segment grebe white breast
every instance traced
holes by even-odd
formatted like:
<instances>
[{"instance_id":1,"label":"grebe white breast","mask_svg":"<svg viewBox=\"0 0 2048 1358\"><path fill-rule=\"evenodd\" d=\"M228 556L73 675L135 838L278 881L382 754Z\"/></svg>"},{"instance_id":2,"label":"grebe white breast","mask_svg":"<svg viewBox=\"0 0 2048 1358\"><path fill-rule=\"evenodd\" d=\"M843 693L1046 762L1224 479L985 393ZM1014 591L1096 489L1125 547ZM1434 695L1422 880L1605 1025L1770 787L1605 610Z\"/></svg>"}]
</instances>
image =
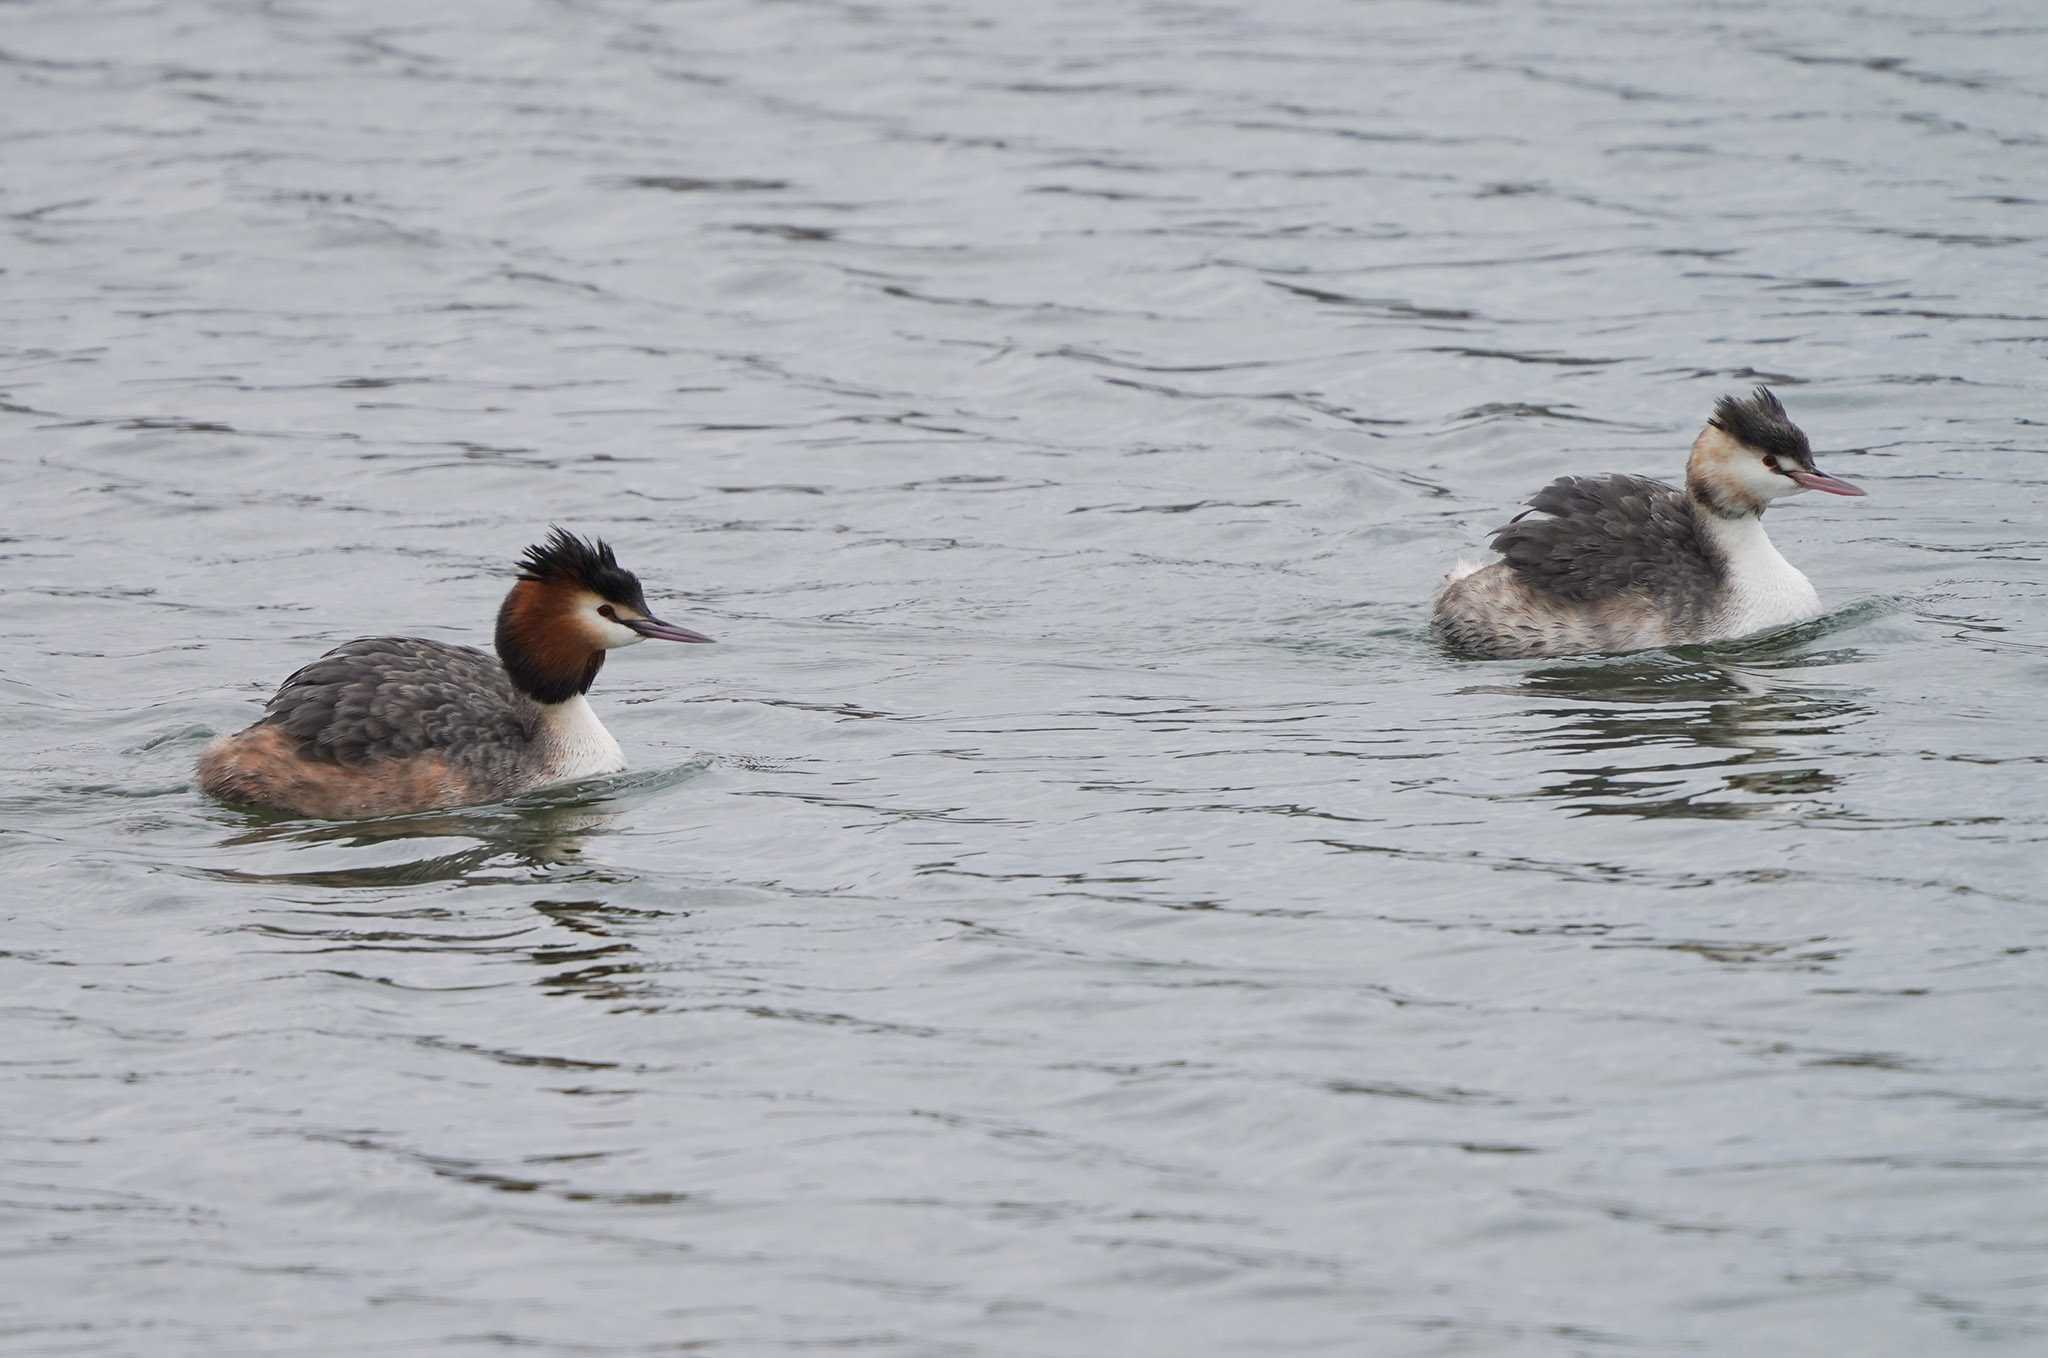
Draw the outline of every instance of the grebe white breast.
<instances>
[{"instance_id":1,"label":"grebe white breast","mask_svg":"<svg viewBox=\"0 0 2048 1358\"><path fill-rule=\"evenodd\" d=\"M1562 477L1540 490L1490 544L1503 559L1479 568L1459 563L1436 598L1432 628L1451 647L1476 656L1502 658L1616 652L1729 639L1809 619L1823 611L1809 579L1780 555L1764 532L1761 517L1771 501L1808 490L1861 497L1862 489L1817 470L1807 439L1769 389L1759 386L1750 398L1723 397L1692 446L1683 490L1637 476Z\"/></svg>"},{"instance_id":2,"label":"grebe white breast","mask_svg":"<svg viewBox=\"0 0 2048 1358\"><path fill-rule=\"evenodd\" d=\"M286 679L256 724L211 743L198 762L201 790L222 800L328 819L402 814L491 801L555 783L624 769L623 753L585 698L609 651L651 638L702 644L712 638L652 617L639 579L619 565L610 546L556 529L544 543L527 548L496 619L495 656L472 647L410 637L369 637L341 645Z\"/></svg>"}]
</instances>

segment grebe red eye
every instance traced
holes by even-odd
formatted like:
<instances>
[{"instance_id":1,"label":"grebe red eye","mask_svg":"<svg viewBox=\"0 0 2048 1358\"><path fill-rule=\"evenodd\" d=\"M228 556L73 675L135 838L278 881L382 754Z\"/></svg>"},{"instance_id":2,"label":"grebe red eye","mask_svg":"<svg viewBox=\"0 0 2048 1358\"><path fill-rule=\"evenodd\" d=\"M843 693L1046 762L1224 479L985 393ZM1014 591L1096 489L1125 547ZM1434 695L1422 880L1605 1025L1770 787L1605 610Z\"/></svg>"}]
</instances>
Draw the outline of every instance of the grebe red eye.
<instances>
[{"instance_id":1,"label":"grebe red eye","mask_svg":"<svg viewBox=\"0 0 2048 1358\"><path fill-rule=\"evenodd\" d=\"M606 604L599 607L598 612L602 617L615 622L618 621L617 616L611 605Z\"/></svg>"}]
</instances>

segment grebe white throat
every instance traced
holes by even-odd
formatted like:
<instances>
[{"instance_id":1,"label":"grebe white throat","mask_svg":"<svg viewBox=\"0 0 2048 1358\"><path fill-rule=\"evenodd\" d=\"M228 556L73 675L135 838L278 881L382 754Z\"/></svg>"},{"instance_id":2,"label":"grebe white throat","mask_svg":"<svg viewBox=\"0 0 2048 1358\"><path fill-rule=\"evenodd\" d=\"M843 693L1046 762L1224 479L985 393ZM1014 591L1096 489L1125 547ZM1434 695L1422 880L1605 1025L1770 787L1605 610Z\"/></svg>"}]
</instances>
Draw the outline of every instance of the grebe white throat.
<instances>
[{"instance_id":1,"label":"grebe white throat","mask_svg":"<svg viewBox=\"0 0 2048 1358\"><path fill-rule=\"evenodd\" d=\"M597 716L584 695L579 693L562 702L542 707L542 738L545 748L545 781L551 783L620 772L627 768L622 748Z\"/></svg>"},{"instance_id":2,"label":"grebe white throat","mask_svg":"<svg viewBox=\"0 0 2048 1358\"><path fill-rule=\"evenodd\" d=\"M1738 636L1777 628L1817 617L1824 611L1818 593L1806 575L1784 558L1769 539L1759 514L1727 518L1711 514L1698 515L1699 530L1722 558L1725 571L1720 628L1724 635Z\"/></svg>"}]
</instances>

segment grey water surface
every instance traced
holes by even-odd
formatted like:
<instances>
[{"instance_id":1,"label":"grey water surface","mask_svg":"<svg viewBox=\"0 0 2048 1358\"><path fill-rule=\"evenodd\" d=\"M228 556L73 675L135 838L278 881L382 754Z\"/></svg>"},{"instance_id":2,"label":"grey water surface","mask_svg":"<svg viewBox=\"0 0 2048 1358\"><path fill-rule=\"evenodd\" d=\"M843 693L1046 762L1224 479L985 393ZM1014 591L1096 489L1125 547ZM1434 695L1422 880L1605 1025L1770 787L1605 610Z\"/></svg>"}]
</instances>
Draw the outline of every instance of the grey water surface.
<instances>
[{"instance_id":1,"label":"grey water surface","mask_svg":"<svg viewBox=\"0 0 2048 1358\"><path fill-rule=\"evenodd\" d=\"M0 23L0 1352L23 1355L864 1353L896 1355L2037 1354L2048 1350L2048 721L2048 14L2035 4L845 2L9 0ZM620 654L592 694L635 771L515 805L357 826L277 820L207 804L189 785L195 754L327 645L376 631L485 642L511 559L553 521L610 538L660 611L721 641ZM1804 496L1769 522L1834 610L1814 626L1707 652L1532 663L1459 662L1428 640L1432 587L1532 490L1562 471L1674 474L1715 396L1769 381L1861 501Z\"/></svg>"}]
</instances>

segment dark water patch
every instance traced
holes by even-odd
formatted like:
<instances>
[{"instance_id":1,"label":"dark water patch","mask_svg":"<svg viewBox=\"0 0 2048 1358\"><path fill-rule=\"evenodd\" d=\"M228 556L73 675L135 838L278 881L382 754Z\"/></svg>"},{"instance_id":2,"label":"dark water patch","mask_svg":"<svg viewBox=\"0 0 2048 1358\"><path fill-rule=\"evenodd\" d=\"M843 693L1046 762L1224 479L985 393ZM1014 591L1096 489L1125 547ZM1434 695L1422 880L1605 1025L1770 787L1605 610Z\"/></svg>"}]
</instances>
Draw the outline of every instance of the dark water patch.
<instances>
[{"instance_id":1,"label":"dark water patch","mask_svg":"<svg viewBox=\"0 0 2048 1358\"><path fill-rule=\"evenodd\" d=\"M1616 422L1598 418L1578 411L1565 402L1555 406L1518 402L1507 403L1496 402L1482 404L1460 412L1453 417L1456 421L1482 423L1510 420L1535 419L1598 425L1610 425Z\"/></svg>"},{"instance_id":2,"label":"dark water patch","mask_svg":"<svg viewBox=\"0 0 2048 1358\"><path fill-rule=\"evenodd\" d=\"M1445 353L1470 358L1500 359L1517 363L1567 367L1592 367L1609 365L1628 361L1623 359L1582 357L1551 353L1544 353L1498 349L1486 349L1455 346L1434 346L1428 352Z\"/></svg>"},{"instance_id":3,"label":"dark water patch","mask_svg":"<svg viewBox=\"0 0 2048 1358\"><path fill-rule=\"evenodd\" d=\"M839 234L836 229L783 223L735 223L726 229L745 234L767 236L787 241L806 243L820 243L834 240Z\"/></svg>"},{"instance_id":4,"label":"dark water patch","mask_svg":"<svg viewBox=\"0 0 2048 1358\"><path fill-rule=\"evenodd\" d=\"M673 193L747 193L776 192L792 187L791 181L783 179L738 177L726 178L713 178L673 175L635 175L604 181L620 187L656 190Z\"/></svg>"},{"instance_id":5,"label":"dark water patch","mask_svg":"<svg viewBox=\"0 0 2048 1358\"><path fill-rule=\"evenodd\" d=\"M1267 279L1269 286L1314 301L1368 311L1394 319L1411 320L1460 321L1477 319L1475 312L1466 309L1422 306L1398 298L1371 298Z\"/></svg>"}]
</instances>

